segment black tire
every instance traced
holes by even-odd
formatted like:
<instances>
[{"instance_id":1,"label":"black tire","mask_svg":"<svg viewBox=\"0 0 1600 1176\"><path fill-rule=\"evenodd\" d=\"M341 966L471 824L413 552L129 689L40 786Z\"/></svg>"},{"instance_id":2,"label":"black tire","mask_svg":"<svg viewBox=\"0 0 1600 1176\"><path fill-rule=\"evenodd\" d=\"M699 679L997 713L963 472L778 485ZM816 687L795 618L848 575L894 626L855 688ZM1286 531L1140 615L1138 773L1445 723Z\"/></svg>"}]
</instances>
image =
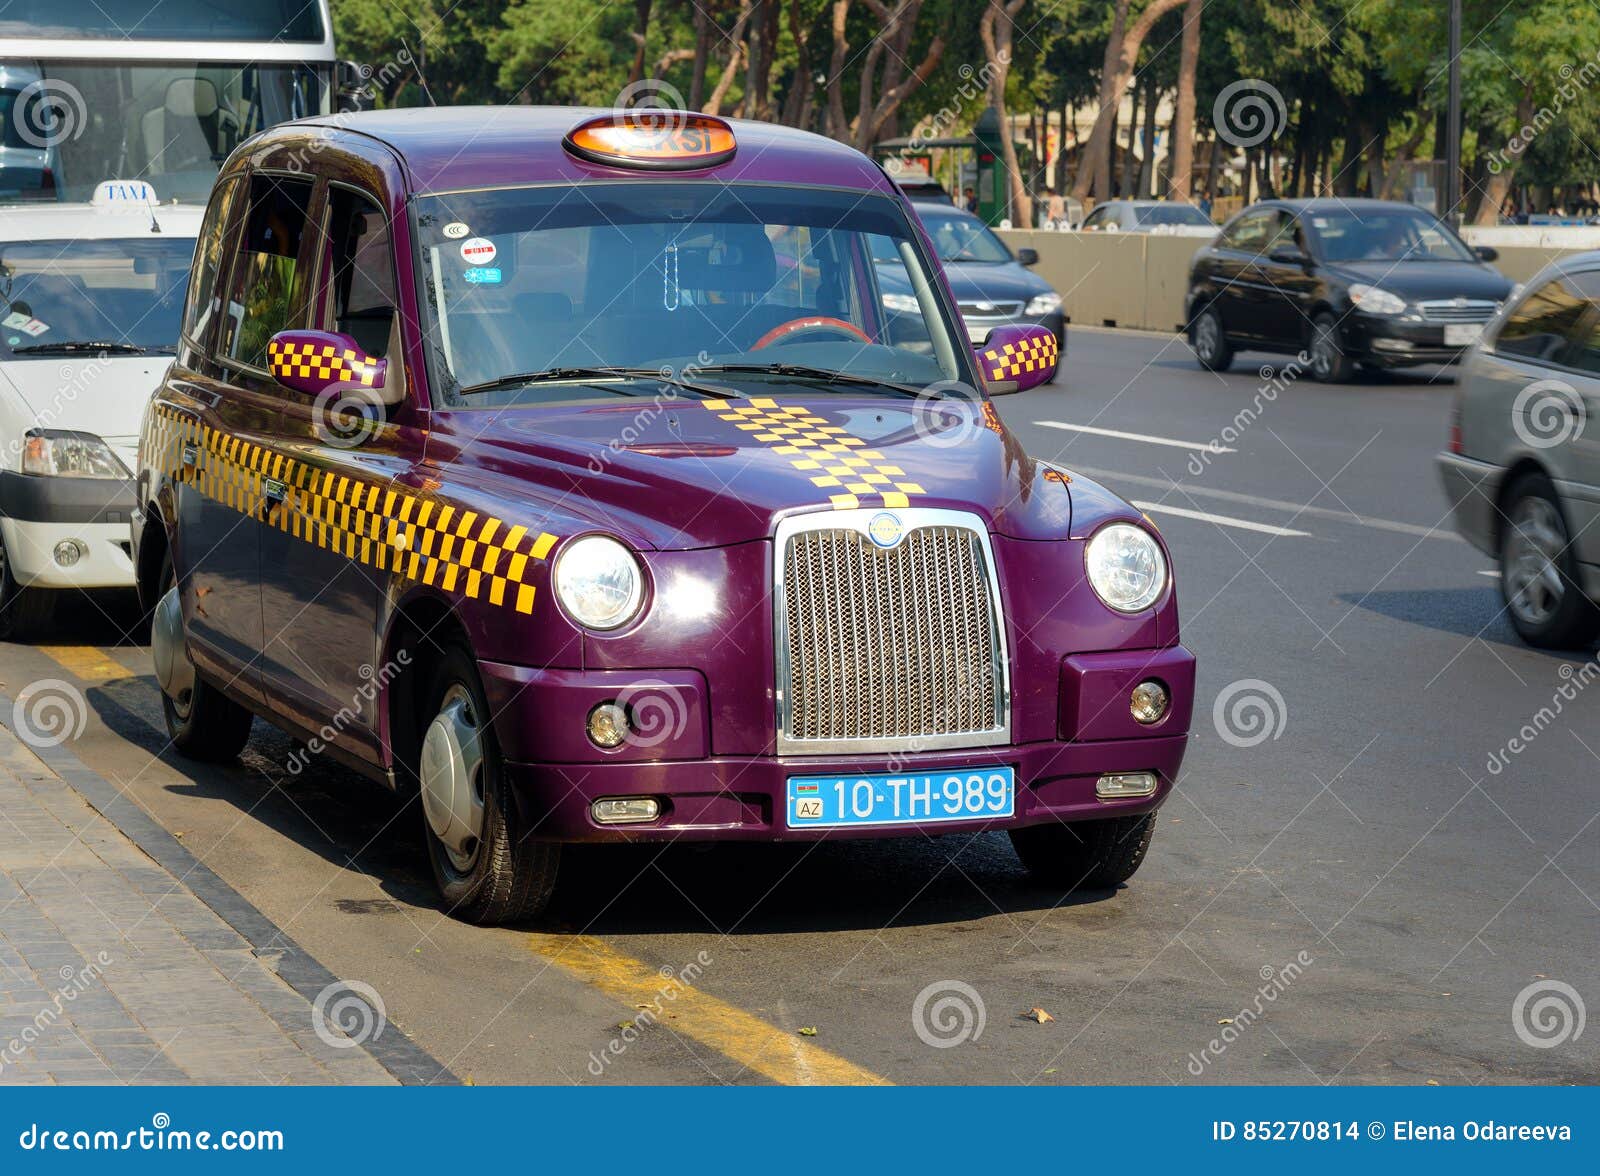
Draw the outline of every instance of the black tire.
<instances>
[{"instance_id":1,"label":"black tire","mask_svg":"<svg viewBox=\"0 0 1600 1176\"><path fill-rule=\"evenodd\" d=\"M0 538L0 639L9 641L29 638L48 628L52 619L59 590L21 587L16 580L2 538Z\"/></svg>"},{"instance_id":2,"label":"black tire","mask_svg":"<svg viewBox=\"0 0 1600 1176\"><path fill-rule=\"evenodd\" d=\"M1502 502L1502 521L1498 557L1502 598L1513 627L1524 641L1535 647L1561 650L1587 649L1600 633L1600 611L1585 593L1576 550L1554 484L1542 473L1528 473L1518 478L1509 488Z\"/></svg>"},{"instance_id":3,"label":"black tire","mask_svg":"<svg viewBox=\"0 0 1600 1176\"><path fill-rule=\"evenodd\" d=\"M1141 815L1033 826L1009 831L1012 844L1024 866L1037 880L1065 890L1112 888L1128 880L1138 869L1146 855L1155 827L1154 812Z\"/></svg>"},{"instance_id":4,"label":"black tire","mask_svg":"<svg viewBox=\"0 0 1600 1176\"><path fill-rule=\"evenodd\" d=\"M235 760L248 742L253 722L252 712L234 701L196 674L193 686L185 698L175 700L162 691L161 696L163 713L171 744L184 756L201 761L223 763ZM164 559L160 582L162 595L174 584L174 573L169 554Z\"/></svg>"},{"instance_id":5,"label":"black tire","mask_svg":"<svg viewBox=\"0 0 1600 1176\"><path fill-rule=\"evenodd\" d=\"M524 827L508 782L492 724L485 721L475 725L484 760L480 775L482 784L483 828L469 868L461 869L435 833L424 811L422 824L430 861L448 914L477 925L504 925L529 921L542 912L553 895L559 864L560 844L533 840ZM449 641L435 669L417 722L425 729L454 689L464 688L478 717L491 715L479 678L475 659L463 641ZM421 769L412 765L419 778Z\"/></svg>"},{"instance_id":6,"label":"black tire","mask_svg":"<svg viewBox=\"0 0 1600 1176\"><path fill-rule=\"evenodd\" d=\"M1196 315L1190 326L1189 335L1190 344L1201 367L1211 371L1224 372L1231 366L1234 356L1234 350L1227 340L1220 315L1213 306L1207 306Z\"/></svg>"},{"instance_id":7,"label":"black tire","mask_svg":"<svg viewBox=\"0 0 1600 1176\"><path fill-rule=\"evenodd\" d=\"M1355 370L1355 360L1345 353L1338 337L1338 320L1330 313L1325 311L1318 314L1313 320L1309 345L1312 377L1321 383L1338 384L1351 382Z\"/></svg>"}]
</instances>

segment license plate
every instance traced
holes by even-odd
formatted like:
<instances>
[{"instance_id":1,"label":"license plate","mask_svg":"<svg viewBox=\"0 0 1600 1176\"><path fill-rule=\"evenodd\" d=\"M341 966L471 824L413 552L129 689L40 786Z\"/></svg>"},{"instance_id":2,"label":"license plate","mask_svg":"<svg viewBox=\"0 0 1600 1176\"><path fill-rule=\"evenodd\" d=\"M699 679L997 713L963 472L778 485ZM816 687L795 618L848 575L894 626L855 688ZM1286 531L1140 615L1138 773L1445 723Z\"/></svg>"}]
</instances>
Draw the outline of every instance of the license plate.
<instances>
[{"instance_id":1,"label":"license plate","mask_svg":"<svg viewBox=\"0 0 1600 1176\"><path fill-rule=\"evenodd\" d=\"M1450 324L1445 326L1443 341L1446 346L1467 346L1474 342L1481 336L1483 328L1482 324Z\"/></svg>"},{"instance_id":2,"label":"license plate","mask_svg":"<svg viewBox=\"0 0 1600 1176\"><path fill-rule=\"evenodd\" d=\"M925 773L789 777L787 781L787 825L788 829L855 826L883 826L951 821L980 821L1013 816L1015 803L1014 770L1008 766Z\"/></svg>"},{"instance_id":3,"label":"license plate","mask_svg":"<svg viewBox=\"0 0 1600 1176\"><path fill-rule=\"evenodd\" d=\"M980 344L984 342L992 328L988 327L976 327L968 326L967 331L970 342L974 344Z\"/></svg>"}]
</instances>

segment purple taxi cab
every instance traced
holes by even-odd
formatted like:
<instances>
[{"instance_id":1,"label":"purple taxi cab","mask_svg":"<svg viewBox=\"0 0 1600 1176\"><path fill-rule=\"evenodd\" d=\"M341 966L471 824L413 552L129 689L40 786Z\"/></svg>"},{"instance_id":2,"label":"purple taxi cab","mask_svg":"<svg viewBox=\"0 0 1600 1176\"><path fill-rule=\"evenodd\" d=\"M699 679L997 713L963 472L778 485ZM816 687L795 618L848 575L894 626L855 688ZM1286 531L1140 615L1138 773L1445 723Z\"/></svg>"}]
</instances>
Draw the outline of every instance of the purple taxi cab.
<instances>
[{"instance_id":1,"label":"purple taxi cab","mask_svg":"<svg viewBox=\"0 0 1600 1176\"><path fill-rule=\"evenodd\" d=\"M1007 830L1024 865L1050 886L1112 888L1135 872L1180 767L1192 708L1194 658L1181 646L1169 555L1149 520L1101 486L1026 454L986 397L1049 380L1057 341L1041 326L1001 326L973 345L915 215L879 166L843 144L785 128L691 114L514 107L373 112L289 124L249 139L223 165L201 232L176 359L144 418L133 539L169 732L178 750L201 759L236 757L258 716L302 741L290 772L323 755L421 799L421 830L446 909L475 923L522 921L550 900L564 842L812 839ZM900 257L912 296L886 308L874 258Z\"/></svg>"}]
</instances>

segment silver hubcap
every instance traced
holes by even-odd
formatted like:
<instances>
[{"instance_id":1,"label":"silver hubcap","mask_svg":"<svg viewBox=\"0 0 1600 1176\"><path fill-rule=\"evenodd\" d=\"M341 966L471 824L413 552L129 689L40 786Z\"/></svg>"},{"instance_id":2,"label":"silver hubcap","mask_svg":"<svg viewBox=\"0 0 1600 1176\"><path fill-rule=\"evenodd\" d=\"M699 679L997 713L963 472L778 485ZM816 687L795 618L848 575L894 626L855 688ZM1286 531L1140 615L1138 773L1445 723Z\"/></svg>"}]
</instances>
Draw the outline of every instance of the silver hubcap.
<instances>
[{"instance_id":1,"label":"silver hubcap","mask_svg":"<svg viewBox=\"0 0 1600 1176\"><path fill-rule=\"evenodd\" d=\"M477 719L469 692L458 683L447 692L424 737L420 760L420 781L424 811L430 827L446 851L454 868L463 873L470 872L479 851L484 818L483 785L484 761Z\"/></svg>"},{"instance_id":2,"label":"silver hubcap","mask_svg":"<svg viewBox=\"0 0 1600 1176\"><path fill-rule=\"evenodd\" d=\"M186 719L192 707L195 671L187 651L178 589L174 586L165 593L156 606L151 625L152 658L158 683L180 719Z\"/></svg>"},{"instance_id":3,"label":"silver hubcap","mask_svg":"<svg viewBox=\"0 0 1600 1176\"><path fill-rule=\"evenodd\" d=\"M1513 511L1503 557L1503 581L1508 605L1516 616L1526 624L1537 626L1547 623L1560 609L1566 590L1560 570L1560 561L1567 544L1565 529L1554 505L1544 498L1529 497L1520 500Z\"/></svg>"},{"instance_id":4,"label":"silver hubcap","mask_svg":"<svg viewBox=\"0 0 1600 1176\"><path fill-rule=\"evenodd\" d=\"M1317 375L1326 376L1332 372L1338 360L1339 352L1332 329L1324 325L1318 325L1315 329L1313 348L1313 366Z\"/></svg>"},{"instance_id":5,"label":"silver hubcap","mask_svg":"<svg viewBox=\"0 0 1600 1176\"><path fill-rule=\"evenodd\" d=\"M1214 315L1207 313L1201 316L1196 325L1196 348L1201 357L1208 360L1212 359L1218 354L1220 339L1220 332Z\"/></svg>"}]
</instances>

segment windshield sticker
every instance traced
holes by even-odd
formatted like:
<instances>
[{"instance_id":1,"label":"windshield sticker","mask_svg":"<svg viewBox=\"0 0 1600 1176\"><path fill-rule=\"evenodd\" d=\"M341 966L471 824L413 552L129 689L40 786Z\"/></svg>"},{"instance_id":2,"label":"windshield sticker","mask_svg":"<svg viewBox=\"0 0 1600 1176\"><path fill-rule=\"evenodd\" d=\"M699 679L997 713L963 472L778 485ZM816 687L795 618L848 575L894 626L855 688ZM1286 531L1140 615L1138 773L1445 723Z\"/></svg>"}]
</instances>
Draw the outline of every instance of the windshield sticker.
<instances>
[{"instance_id":1,"label":"windshield sticker","mask_svg":"<svg viewBox=\"0 0 1600 1176\"><path fill-rule=\"evenodd\" d=\"M454 240L466 237L470 231L469 226L462 222L452 222L445 225L442 230L443 235L448 239Z\"/></svg>"},{"instance_id":2,"label":"windshield sticker","mask_svg":"<svg viewBox=\"0 0 1600 1176\"><path fill-rule=\"evenodd\" d=\"M500 268L494 267L470 267L464 271L463 277L468 284L500 284L502 280L502 272Z\"/></svg>"},{"instance_id":3,"label":"windshield sticker","mask_svg":"<svg viewBox=\"0 0 1600 1176\"><path fill-rule=\"evenodd\" d=\"M497 254L497 249L493 242L485 238L475 237L464 241L460 248L461 258L472 265L486 265L494 260Z\"/></svg>"},{"instance_id":4,"label":"windshield sticker","mask_svg":"<svg viewBox=\"0 0 1600 1176\"><path fill-rule=\"evenodd\" d=\"M0 325L23 332L28 335L36 337L46 332L50 329L46 323L23 312L12 312L0 321Z\"/></svg>"}]
</instances>

